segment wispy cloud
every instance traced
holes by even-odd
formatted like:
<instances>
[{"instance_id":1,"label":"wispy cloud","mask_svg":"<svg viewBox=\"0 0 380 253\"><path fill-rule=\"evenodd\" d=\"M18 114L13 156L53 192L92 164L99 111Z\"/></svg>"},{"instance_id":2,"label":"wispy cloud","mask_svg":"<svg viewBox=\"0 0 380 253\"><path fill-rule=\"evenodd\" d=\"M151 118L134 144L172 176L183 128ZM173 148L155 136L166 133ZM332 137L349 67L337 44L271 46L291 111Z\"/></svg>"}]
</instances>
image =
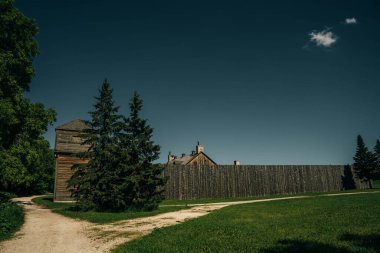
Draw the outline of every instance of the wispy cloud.
<instances>
[{"instance_id":1,"label":"wispy cloud","mask_svg":"<svg viewBox=\"0 0 380 253\"><path fill-rule=\"evenodd\" d=\"M346 18L345 20L345 24L356 24L357 23L357 19L354 17L350 18Z\"/></svg>"},{"instance_id":2,"label":"wispy cloud","mask_svg":"<svg viewBox=\"0 0 380 253\"><path fill-rule=\"evenodd\" d=\"M327 28L321 31L311 31L313 32L309 33L310 39L310 41L314 43L318 46L325 47L329 47L335 43L337 43L336 42L338 38L336 35Z\"/></svg>"}]
</instances>

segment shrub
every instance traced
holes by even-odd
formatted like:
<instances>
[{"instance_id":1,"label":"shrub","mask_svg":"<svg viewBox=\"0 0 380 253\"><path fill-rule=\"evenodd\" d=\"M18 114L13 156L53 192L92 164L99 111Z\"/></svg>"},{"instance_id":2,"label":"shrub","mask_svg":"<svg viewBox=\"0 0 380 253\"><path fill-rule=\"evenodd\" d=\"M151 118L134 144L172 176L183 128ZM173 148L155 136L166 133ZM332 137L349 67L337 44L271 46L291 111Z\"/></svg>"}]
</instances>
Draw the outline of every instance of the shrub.
<instances>
[{"instance_id":1,"label":"shrub","mask_svg":"<svg viewBox=\"0 0 380 253\"><path fill-rule=\"evenodd\" d=\"M16 204L11 202L3 202L1 203L0 204L0 241L3 240L10 238L12 234L18 230L20 228L24 221L24 213L22 208ZM1 196L5 196L6 194L1 193Z\"/></svg>"}]
</instances>

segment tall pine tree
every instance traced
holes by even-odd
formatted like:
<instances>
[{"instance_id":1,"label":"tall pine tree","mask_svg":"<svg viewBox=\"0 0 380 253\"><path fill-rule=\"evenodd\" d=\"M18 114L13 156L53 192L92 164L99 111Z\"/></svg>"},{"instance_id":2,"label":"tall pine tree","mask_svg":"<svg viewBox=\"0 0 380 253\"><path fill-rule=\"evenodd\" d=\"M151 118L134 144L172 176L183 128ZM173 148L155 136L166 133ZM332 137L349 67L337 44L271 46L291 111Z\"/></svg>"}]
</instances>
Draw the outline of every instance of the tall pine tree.
<instances>
[{"instance_id":1,"label":"tall pine tree","mask_svg":"<svg viewBox=\"0 0 380 253\"><path fill-rule=\"evenodd\" d=\"M140 210L152 210L157 208L159 203L163 198L162 192L165 180L162 176L163 167L152 162L159 158L160 147L151 140L153 129L148 125L146 120L140 118L139 114L142 108L142 101L136 92L130 104L130 117L126 118L118 114L118 108L114 104L112 97L112 91L107 81L104 81L93 112L90 112L92 120L88 122L89 128L83 135L84 144L90 145L88 151L80 155L89 161L87 164L77 165L73 167L75 171L67 186L72 190L72 195L78 202L79 207L86 209L94 208L100 211L121 211L129 209Z\"/></svg>"},{"instance_id":2,"label":"tall pine tree","mask_svg":"<svg viewBox=\"0 0 380 253\"><path fill-rule=\"evenodd\" d=\"M372 184L372 180L375 174L377 166L376 161L376 155L369 151L365 144L361 135L357 135L357 147L355 156L353 157L354 161L354 170L357 176L362 180L368 183L370 188L372 189L373 188Z\"/></svg>"},{"instance_id":3,"label":"tall pine tree","mask_svg":"<svg viewBox=\"0 0 380 253\"><path fill-rule=\"evenodd\" d=\"M376 141L376 144L374 148L374 152L376 157L376 161L377 163L375 179L380 179L380 142L378 138Z\"/></svg>"},{"instance_id":4,"label":"tall pine tree","mask_svg":"<svg viewBox=\"0 0 380 253\"><path fill-rule=\"evenodd\" d=\"M90 145L88 151L80 155L84 158L90 161L86 164L73 166L75 171L68 185L72 192L72 196L77 200L79 205L86 208L94 208L99 211L112 210L116 210L120 209L117 196L120 195L115 186L118 181L118 175L117 171L118 161L117 151L118 145L118 134L120 130L120 115L118 115L118 107L115 106L112 96L112 89L106 79L99 90L100 96L95 98L96 102L94 106L95 110L90 112L91 120L87 122L90 128L83 134L84 144Z\"/></svg>"},{"instance_id":5,"label":"tall pine tree","mask_svg":"<svg viewBox=\"0 0 380 253\"><path fill-rule=\"evenodd\" d=\"M159 158L160 147L151 140L153 132L153 129L148 125L146 120L140 118L140 112L144 103L136 91L130 103L130 117L125 122L127 127L126 129L127 135L125 135L126 141L128 148L128 153L129 157L128 166L132 171L132 180L134 183L134 193L132 206L137 209L146 210L151 210L156 209L163 198L163 187L166 181L162 176L163 166L152 163Z\"/></svg>"}]
</instances>

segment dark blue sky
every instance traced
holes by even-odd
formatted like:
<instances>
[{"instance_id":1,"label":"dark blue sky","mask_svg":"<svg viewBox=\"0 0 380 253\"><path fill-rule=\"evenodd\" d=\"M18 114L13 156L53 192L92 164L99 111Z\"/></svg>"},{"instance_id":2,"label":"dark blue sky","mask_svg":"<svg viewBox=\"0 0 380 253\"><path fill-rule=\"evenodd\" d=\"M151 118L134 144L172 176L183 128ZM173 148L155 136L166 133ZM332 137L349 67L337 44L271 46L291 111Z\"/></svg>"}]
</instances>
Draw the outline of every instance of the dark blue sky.
<instances>
[{"instance_id":1,"label":"dark blue sky","mask_svg":"<svg viewBox=\"0 0 380 253\"><path fill-rule=\"evenodd\" d=\"M379 100L380 90L380 1L279 1L82 1L67 0L61 1L17 0L15 5L28 16L36 20L40 29L38 39L41 52L34 64L37 72L27 96L34 101L56 109L58 113L58 120L45 136L54 145L54 127L76 118L87 118L102 81L107 77L114 89L114 97L122 112L128 113L128 103L134 90L140 93L144 101L143 115L155 129L154 140L161 145L161 162L165 162L168 151L178 154L191 152L198 140L205 145L206 151L217 163L230 164L236 159L245 164L344 164L352 162L357 134L362 134L368 146L372 147L380 136Z\"/></svg>"}]
</instances>

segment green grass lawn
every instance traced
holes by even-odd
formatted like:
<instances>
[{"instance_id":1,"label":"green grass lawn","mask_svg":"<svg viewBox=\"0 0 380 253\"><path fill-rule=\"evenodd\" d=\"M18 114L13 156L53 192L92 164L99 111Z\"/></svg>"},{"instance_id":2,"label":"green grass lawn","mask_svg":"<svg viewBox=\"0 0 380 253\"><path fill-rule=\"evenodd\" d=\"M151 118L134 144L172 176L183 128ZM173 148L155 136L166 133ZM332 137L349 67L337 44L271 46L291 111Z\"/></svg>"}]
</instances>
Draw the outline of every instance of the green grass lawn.
<instances>
[{"instance_id":1,"label":"green grass lawn","mask_svg":"<svg viewBox=\"0 0 380 253\"><path fill-rule=\"evenodd\" d=\"M251 200L271 198L291 196L297 196L301 195L312 196L327 193L305 193L281 195L260 196L235 198L215 198L191 200L164 200L160 205L159 209L151 212L136 212L130 211L117 213L89 211L87 212L70 210L70 207L74 207L74 203L57 203L53 202L53 197L50 195L46 197L39 197L32 200L35 202L41 204L59 214L72 218L81 219L96 223L108 223L126 219L131 219L156 215L162 213L175 211L187 208L187 205L194 204L214 203L223 202L247 200ZM345 192L370 191L373 190L350 190ZM380 188L380 181L377 181L378 188ZM342 193L342 191L338 191L336 192L329 192L332 193Z\"/></svg>"},{"instance_id":2,"label":"green grass lawn","mask_svg":"<svg viewBox=\"0 0 380 253\"><path fill-rule=\"evenodd\" d=\"M353 195L327 197L320 197L248 204L227 207L200 218L174 226L156 230L150 235L123 245L113 251L117 253L126 252L245 252L276 253L282 252L299 253L303 252L344 253L364 252L373 253L380 252L380 192L371 194Z\"/></svg>"},{"instance_id":3,"label":"green grass lawn","mask_svg":"<svg viewBox=\"0 0 380 253\"><path fill-rule=\"evenodd\" d=\"M375 190L373 189L356 189L352 190L339 191L329 192L318 192L308 193L286 194L279 194L275 195L257 196L248 197L226 198L211 198L203 199L181 200L164 200L161 204L162 206L171 205L182 205L201 204L210 203L229 202L240 201L251 200L264 199L281 197L296 196L312 196L324 194L342 193L359 192L369 192ZM380 181L375 181L374 185L376 186L376 182L377 184L377 189L380 189Z\"/></svg>"},{"instance_id":4,"label":"green grass lawn","mask_svg":"<svg viewBox=\"0 0 380 253\"><path fill-rule=\"evenodd\" d=\"M55 212L60 214L71 218L75 218L89 221L95 223L108 223L123 220L156 215L162 213L175 211L187 208L186 206L167 206L159 207L159 209L149 212L140 212L130 211L113 213L111 212L106 212L86 211L88 212L80 211L74 211L69 209L75 205L72 203L55 203L52 196L45 197L38 197L33 199L33 201L53 210Z\"/></svg>"},{"instance_id":5,"label":"green grass lawn","mask_svg":"<svg viewBox=\"0 0 380 253\"><path fill-rule=\"evenodd\" d=\"M374 188L376 189L380 189L380 180L375 180L374 183Z\"/></svg>"},{"instance_id":6,"label":"green grass lawn","mask_svg":"<svg viewBox=\"0 0 380 253\"><path fill-rule=\"evenodd\" d=\"M294 196L303 195L307 195L318 194L316 193L312 193L306 194L308 193L304 193L302 194L290 194L276 195L258 196L246 197L226 198L210 198L200 199L180 200L166 200L162 201L161 206L174 205L182 205L201 204L213 203L228 202L241 201L252 200L263 199L281 197Z\"/></svg>"},{"instance_id":7,"label":"green grass lawn","mask_svg":"<svg viewBox=\"0 0 380 253\"><path fill-rule=\"evenodd\" d=\"M24 214L23 209L19 206L13 203L8 202L2 203L0 201L0 241L8 239L20 228L24 221Z\"/></svg>"}]
</instances>

